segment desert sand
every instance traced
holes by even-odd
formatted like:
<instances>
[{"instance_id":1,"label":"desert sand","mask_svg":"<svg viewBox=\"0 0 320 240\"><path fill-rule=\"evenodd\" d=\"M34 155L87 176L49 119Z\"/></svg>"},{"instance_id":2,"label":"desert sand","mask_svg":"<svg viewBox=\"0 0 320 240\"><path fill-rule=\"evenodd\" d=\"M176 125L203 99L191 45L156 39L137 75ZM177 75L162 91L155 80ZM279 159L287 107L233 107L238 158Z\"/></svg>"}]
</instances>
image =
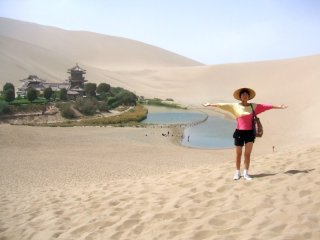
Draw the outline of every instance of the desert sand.
<instances>
[{"instance_id":1,"label":"desert sand","mask_svg":"<svg viewBox=\"0 0 320 240\"><path fill-rule=\"evenodd\" d=\"M320 203L320 162L320 145L299 148L278 150L260 155L254 152L251 167L253 181L231 180L234 172L233 150L204 150L185 148L173 143L173 137L163 137L161 133L172 129L158 128L117 128L103 127L47 128L0 125L0 149L1 153L0 188L1 239L298 239L319 239Z\"/></svg>"},{"instance_id":2,"label":"desert sand","mask_svg":"<svg viewBox=\"0 0 320 240\"><path fill-rule=\"evenodd\" d=\"M19 85L19 80L35 73L49 82L60 82L67 78L67 70L77 63L88 71L86 77L90 82L106 82L114 86L124 87L146 97L172 98L177 102L191 107L199 108L203 102L233 102L232 95L234 89L245 86L255 88L257 95L253 102L290 105L287 110L272 110L262 114L261 118L265 131L263 138L256 141L253 152L250 171L253 181L232 180L234 172L234 149L210 150L186 148L176 143L179 136L163 137L162 133L174 130L163 127L133 128L91 127L53 128L0 125L0 239L159 239L252 239L297 239L320 239L320 167L320 130L318 126L320 97L318 93L320 74L320 55L310 56L284 60L208 66L170 52L134 41L87 32L76 32L0 18L0 66L2 71L1 86L7 81ZM214 109L205 109L210 113Z\"/></svg>"}]
</instances>

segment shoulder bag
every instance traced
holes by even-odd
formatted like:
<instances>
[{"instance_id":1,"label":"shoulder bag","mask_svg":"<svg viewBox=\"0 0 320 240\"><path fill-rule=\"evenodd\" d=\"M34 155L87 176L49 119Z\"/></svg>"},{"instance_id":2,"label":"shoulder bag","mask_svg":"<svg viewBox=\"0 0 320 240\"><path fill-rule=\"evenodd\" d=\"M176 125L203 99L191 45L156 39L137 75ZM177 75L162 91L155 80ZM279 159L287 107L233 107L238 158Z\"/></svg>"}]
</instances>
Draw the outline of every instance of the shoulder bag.
<instances>
[{"instance_id":1,"label":"shoulder bag","mask_svg":"<svg viewBox=\"0 0 320 240\"><path fill-rule=\"evenodd\" d=\"M252 113L253 115L252 119L252 123L254 134L257 137L262 137L263 133L263 127L260 120L256 115L252 105L251 103L250 105L252 109Z\"/></svg>"}]
</instances>

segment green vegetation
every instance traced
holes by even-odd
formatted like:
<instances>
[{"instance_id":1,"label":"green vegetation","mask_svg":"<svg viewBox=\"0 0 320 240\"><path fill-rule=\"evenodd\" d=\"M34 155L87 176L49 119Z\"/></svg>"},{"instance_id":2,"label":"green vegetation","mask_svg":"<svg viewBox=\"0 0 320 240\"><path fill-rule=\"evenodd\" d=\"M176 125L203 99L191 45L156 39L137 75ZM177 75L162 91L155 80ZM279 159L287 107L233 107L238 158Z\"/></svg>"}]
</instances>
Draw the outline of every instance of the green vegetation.
<instances>
[{"instance_id":1,"label":"green vegetation","mask_svg":"<svg viewBox=\"0 0 320 240\"><path fill-rule=\"evenodd\" d=\"M167 99L164 101L158 98L151 99L147 99L141 98L143 99L140 99L139 103L146 105L159 106L171 108L186 109L188 108L184 107L183 107L179 105L174 103L172 99Z\"/></svg>"},{"instance_id":2,"label":"green vegetation","mask_svg":"<svg viewBox=\"0 0 320 240\"><path fill-rule=\"evenodd\" d=\"M41 124L45 126L84 126L95 125L99 126L112 125L120 126L129 125L135 125L147 117L147 110L143 105L148 105L163 106L173 108L183 108L174 103L172 99L166 99L166 101L159 99L151 99L145 100L142 96L139 101L141 104L137 105L138 97L131 91L118 87L113 87L106 83L100 83L98 86L94 83L85 83L84 88L85 96L80 96L75 99L71 96L70 100L66 88L59 91L53 91L50 87L45 89L41 93L33 88L28 89L26 93L26 97L19 96L15 99L14 92L14 87L11 83L6 83L0 95L0 116L8 114L15 114L19 113L26 114L31 113L44 112L48 103L54 104L60 110L61 114L64 118L69 119L62 123ZM105 117L101 117L101 113L106 112L121 106L126 110L118 115Z\"/></svg>"},{"instance_id":3,"label":"green vegetation","mask_svg":"<svg viewBox=\"0 0 320 240\"><path fill-rule=\"evenodd\" d=\"M83 86L86 94L84 97L81 96L76 99L73 98L69 99L67 89L62 89L59 91L53 91L50 87L45 89L42 94L33 88L28 89L26 93L26 97L19 96L15 98L14 86L10 83L6 83L0 93L0 115L30 112L34 109L38 110L41 107L43 111L43 106L50 102L54 103L60 110L64 118L71 119L78 118L82 116L93 116L97 113L103 112L107 112L122 105L127 106L135 106L138 98L135 94L125 89L118 87L112 87L106 83L100 83L98 86L94 83L88 83ZM35 107L35 104L43 105L39 107Z\"/></svg>"},{"instance_id":4,"label":"green vegetation","mask_svg":"<svg viewBox=\"0 0 320 240\"><path fill-rule=\"evenodd\" d=\"M94 97L96 96L96 92L97 86L95 83L86 83L84 86L85 93L87 97Z\"/></svg>"},{"instance_id":5,"label":"green vegetation","mask_svg":"<svg viewBox=\"0 0 320 240\"><path fill-rule=\"evenodd\" d=\"M8 94L13 90L9 89L5 91L7 93L4 93L4 91L0 92L0 117L8 114L27 113L34 112L38 112L43 110L44 106L48 101L47 100L43 98L39 98L35 100L32 102L25 98L22 98L19 96L13 100L12 99L8 99Z\"/></svg>"},{"instance_id":6,"label":"green vegetation","mask_svg":"<svg viewBox=\"0 0 320 240\"><path fill-rule=\"evenodd\" d=\"M79 120L71 120L59 123L56 123L42 124L42 126L61 127L82 126L104 126L108 125L121 126L127 126L136 125L141 121L145 119L147 115L147 109L141 105L136 105L138 106L133 107L129 110L119 115L107 117L99 117L93 118L95 117L86 118Z\"/></svg>"},{"instance_id":7,"label":"green vegetation","mask_svg":"<svg viewBox=\"0 0 320 240\"><path fill-rule=\"evenodd\" d=\"M92 116L97 113L98 107L98 101L94 98L78 98L76 101L75 105L76 109L84 115L88 116Z\"/></svg>"},{"instance_id":8,"label":"green vegetation","mask_svg":"<svg viewBox=\"0 0 320 240\"><path fill-rule=\"evenodd\" d=\"M100 83L97 88L97 93L100 94L109 92L111 87L109 84L104 83Z\"/></svg>"},{"instance_id":9,"label":"green vegetation","mask_svg":"<svg viewBox=\"0 0 320 240\"><path fill-rule=\"evenodd\" d=\"M6 101L7 102L12 102L15 98L15 90L14 85L10 83L6 83L3 87L3 91L1 93L1 99Z\"/></svg>"},{"instance_id":10,"label":"green vegetation","mask_svg":"<svg viewBox=\"0 0 320 240\"><path fill-rule=\"evenodd\" d=\"M52 88L50 86L49 88L45 88L44 90L44 94L43 92L44 98L45 98L49 101L51 98L53 94Z\"/></svg>"},{"instance_id":11,"label":"green vegetation","mask_svg":"<svg viewBox=\"0 0 320 240\"><path fill-rule=\"evenodd\" d=\"M11 90L15 91L15 88L13 84L12 83L8 83L8 81L3 87L3 91L4 93L9 90Z\"/></svg>"},{"instance_id":12,"label":"green vegetation","mask_svg":"<svg viewBox=\"0 0 320 240\"><path fill-rule=\"evenodd\" d=\"M43 98L38 98L32 102L31 103L28 99L22 98L17 98L12 102L9 104L12 105L18 106L27 105L38 104L42 105L47 103L49 101Z\"/></svg>"},{"instance_id":13,"label":"green vegetation","mask_svg":"<svg viewBox=\"0 0 320 240\"><path fill-rule=\"evenodd\" d=\"M16 99L14 102L9 104L8 102L2 101L0 99L0 117L7 114L16 114L20 113L21 114L25 114L37 112L41 112L44 110L45 106L43 103L35 103L37 102L30 103L28 100L24 99L23 99L25 102L26 100L28 104L23 104L17 103L19 104L12 104L18 101ZM19 101L23 101L22 100L18 100ZM38 100L39 102L42 100Z\"/></svg>"},{"instance_id":14,"label":"green vegetation","mask_svg":"<svg viewBox=\"0 0 320 240\"><path fill-rule=\"evenodd\" d=\"M69 119L73 119L77 118L76 112L74 110L72 106L73 106L71 102L67 102L65 103L58 103L57 106L58 107L60 111L62 116L65 118Z\"/></svg>"},{"instance_id":15,"label":"green vegetation","mask_svg":"<svg viewBox=\"0 0 320 240\"><path fill-rule=\"evenodd\" d=\"M15 97L15 93L14 90L9 89L9 90L6 91L4 97L5 97L5 101L10 102L14 101Z\"/></svg>"},{"instance_id":16,"label":"green vegetation","mask_svg":"<svg viewBox=\"0 0 320 240\"><path fill-rule=\"evenodd\" d=\"M60 100L65 101L69 100L68 99L67 90L64 88L60 90L60 97L59 95L60 99Z\"/></svg>"},{"instance_id":17,"label":"green vegetation","mask_svg":"<svg viewBox=\"0 0 320 240\"><path fill-rule=\"evenodd\" d=\"M37 93L36 89L32 88L30 88L27 92L27 99L31 102L32 102L37 99Z\"/></svg>"},{"instance_id":18,"label":"green vegetation","mask_svg":"<svg viewBox=\"0 0 320 240\"><path fill-rule=\"evenodd\" d=\"M10 113L10 110L9 103L5 101L1 100L0 101L0 116L6 114Z\"/></svg>"}]
</instances>

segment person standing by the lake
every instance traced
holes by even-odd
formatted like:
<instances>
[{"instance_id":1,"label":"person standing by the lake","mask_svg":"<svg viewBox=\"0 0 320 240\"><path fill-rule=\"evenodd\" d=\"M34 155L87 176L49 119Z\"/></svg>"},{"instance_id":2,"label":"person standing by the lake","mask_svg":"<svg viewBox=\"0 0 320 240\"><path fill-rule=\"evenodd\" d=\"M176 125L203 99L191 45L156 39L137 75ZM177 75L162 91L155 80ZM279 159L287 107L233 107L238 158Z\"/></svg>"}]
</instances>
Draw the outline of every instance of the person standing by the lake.
<instances>
[{"instance_id":1,"label":"person standing by the lake","mask_svg":"<svg viewBox=\"0 0 320 240\"><path fill-rule=\"evenodd\" d=\"M241 102L237 103L206 103L202 106L209 107L216 107L228 112L232 114L236 118L237 122L237 126L235 131L233 135L234 141L236 148L236 172L233 179L238 181L241 177L240 170L242 152L243 146L245 146L244 157L244 165L243 178L247 180L253 180L249 175L250 158L255 138L252 121L253 119L253 111L257 115L267 110L274 109L284 109L288 107L285 105L278 105L276 106L268 104L261 104L249 103L247 102L255 97L255 91L249 88L241 88L234 91L233 97Z\"/></svg>"}]
</instances>

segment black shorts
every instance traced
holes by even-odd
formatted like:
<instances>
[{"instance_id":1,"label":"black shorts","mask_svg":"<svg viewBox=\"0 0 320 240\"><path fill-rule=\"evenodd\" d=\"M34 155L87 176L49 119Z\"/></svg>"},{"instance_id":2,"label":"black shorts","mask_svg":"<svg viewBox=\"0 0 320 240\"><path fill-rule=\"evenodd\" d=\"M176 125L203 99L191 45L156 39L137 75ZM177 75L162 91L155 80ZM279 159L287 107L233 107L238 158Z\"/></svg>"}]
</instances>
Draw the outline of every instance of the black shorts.
<instances>
[{"instance_id":1,"label":"black shorts","mask_svg":"<svg viewBox=\"0 0 320 240\"><path fill-rule=\"evenodd\" d=\"M254 142L255 138L253 130L240 130L236 129L233 135L234 141L235 146L241 146L241 148L245 144L249 142Z\"/></svg>"}]
</instances>

